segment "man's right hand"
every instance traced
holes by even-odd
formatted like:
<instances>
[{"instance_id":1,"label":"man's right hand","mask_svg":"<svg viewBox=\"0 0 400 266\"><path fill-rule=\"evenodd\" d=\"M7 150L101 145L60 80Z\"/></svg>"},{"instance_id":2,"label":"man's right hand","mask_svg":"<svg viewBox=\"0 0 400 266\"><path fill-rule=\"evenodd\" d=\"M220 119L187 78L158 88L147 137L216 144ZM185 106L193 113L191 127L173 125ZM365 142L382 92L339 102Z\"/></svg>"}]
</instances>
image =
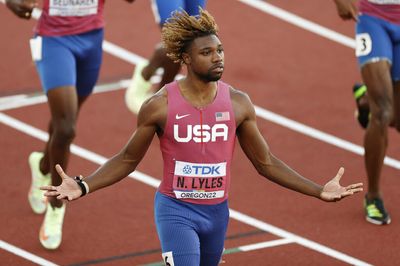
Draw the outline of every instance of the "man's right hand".
<instances>
[{"instance_id":1,"label":"man's right hand","mask_svg":"<svg viewBox=\"0 0 400 266\"><path fill-rule=\"evenodd\" d=\"M30 19L33 9L38 6L38 1L36 0L6 0L6 6L15 14L19 17L25 19Z\"/></svg>"},{"instance_id":2,"label":"man's right hand","mask_svg":"<svg viewBox=\"0 0 400 266\"><path fill-rule=\"evenodd\" d=\"M75 180L67 175L63 170L60 165L57 164L55 167L58 173L62 179L62 182L60 186L44 186L40 187L40 189L45 191L47 191L43 194L48 197L57 197L57 199L62 200L62 199L70 201L77 199L82 196L82 191L80 187Z\"/></svg>"}]
</instances>

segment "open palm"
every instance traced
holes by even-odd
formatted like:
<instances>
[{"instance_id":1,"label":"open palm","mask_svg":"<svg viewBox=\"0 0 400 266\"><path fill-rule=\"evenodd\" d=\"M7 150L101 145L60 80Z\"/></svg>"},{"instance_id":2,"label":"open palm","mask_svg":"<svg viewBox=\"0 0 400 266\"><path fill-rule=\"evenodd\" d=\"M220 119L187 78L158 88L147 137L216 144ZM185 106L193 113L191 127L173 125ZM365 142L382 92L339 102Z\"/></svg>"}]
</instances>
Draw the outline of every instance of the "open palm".
<instances>
[{"instance_id":1,"label":"open palm","mask_svg":"<svg viewBox=\"0 0 400 266\"><path fill-rule=\"evenodd\" d=\"M62 179L62 181L61 185L57 186L44 186L40 187L40 189L46 191L43 195L50 197L57 197L57 199L65 199L69 201L70 201L74 200L78 198L82 195L82 190L74 179L65 174L63 170L60 165L56 165L56 169L58 173Z\"/></svg>"},{"instance_id":2,"label":"open palm","mask_svg":"<svg viewBox=\"0 0 400 266\"><path fill-rule=\"evenodd\" d=\"M339 182L344 172L344 168L342 167L341 167L338 172L336 176L334 178L324 185L323 190L321 193L320 198L325 201L331 202L340 200L345 197L349 196L362 191L364 189L362 188L363 184L361 183L351 184L351 185L344 187L341 186Z\"/></svg>"}]
</instances>

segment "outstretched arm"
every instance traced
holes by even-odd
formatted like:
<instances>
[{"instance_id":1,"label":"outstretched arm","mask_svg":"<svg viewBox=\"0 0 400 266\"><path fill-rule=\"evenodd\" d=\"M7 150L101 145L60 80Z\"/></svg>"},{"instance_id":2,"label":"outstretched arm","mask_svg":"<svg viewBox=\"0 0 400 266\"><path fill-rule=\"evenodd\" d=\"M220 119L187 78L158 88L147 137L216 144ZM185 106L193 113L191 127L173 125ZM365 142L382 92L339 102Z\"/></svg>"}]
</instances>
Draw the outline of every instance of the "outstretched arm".
<instances>
[{"instance_id":1,"label":"outstretched arm","mask_svg":"<svg viewBox=\"0 0 400 266\"><path fill-rule=\"evenodd\" d=\"M334 0L335 3L337 8L337 11L339 15L342 19L347 20L351 19L355 21L357 21L358 20L357 15L358 11L355 2L355 0Z\"/></svg>"},{"instance_id":2,"label":"outstretched arm","mask_svg":"<svg viewBox=\"0 0 400 266\"><path fill-rule=\"evenodd\" d=\"M88 187L89 192L93 192L104 187L111 185L121 180L135 170L137 166L144 156L153 139L156 132L159 132L163 125L166 115L166 102L160 95L156 95L144 103L138 117L138 125L136 130L126 145L121 150L121 151L111 158L93 173L84 179ZM60 186L45 186L40 188L46 191L45 196L54 196L61 199L73 200L79 198L82 194L81 188L74 179L65 174L61 167L57 164L56 168L63 181Z\"/></svg>"},{"instance_id":3,"label":"outstretched arm","mask_svg":"<svg viewBox=\"0 0 400 266\"><path fill-rule=\"evenodd\" d=\"M257 127L255 110L249 98L241 92L235 92L232 97L235 112L235 116L237 120L237 134L239 142L246 155L260 174L272 181L280 185L295 191L321 199L327 201L336 201L342 198L363 190L361 183L355 184L345 187L341 187L339 181L345 169L341 168L335 177L324 186L319 185L308 179L302 176L280 160L272 154L266 142Z\"/></svg>"},{"instance_id":4,"label":"outstretched arm","mask_svg":"<svg viewBox=\"0 0 400 266\"><path fill-rule=\"evenodd\" d=\"M30 19L33 9L37 7L38 5L38 1L36 0L6 0L6 6L16 15L21 18L26 19Z\"/></svg>"}]
</instances>

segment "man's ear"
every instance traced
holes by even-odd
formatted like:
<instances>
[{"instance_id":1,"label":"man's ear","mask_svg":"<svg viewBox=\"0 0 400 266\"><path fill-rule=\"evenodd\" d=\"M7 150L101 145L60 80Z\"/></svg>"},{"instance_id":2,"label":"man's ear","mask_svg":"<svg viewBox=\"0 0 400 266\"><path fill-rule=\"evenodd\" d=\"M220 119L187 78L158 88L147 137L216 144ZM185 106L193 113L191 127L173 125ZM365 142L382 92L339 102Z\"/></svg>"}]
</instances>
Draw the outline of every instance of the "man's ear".
<instances>
[{"instance_id":1,"label":"man's ear","mask_svg":"<svg viewBox=\"0 0 400 266\"><path fill-rule=\"evenodd\" d=\"M191 61L191 59L188 53L182 53L182 62L187 65L189 65Z\"/></svg>"}]
</instances>

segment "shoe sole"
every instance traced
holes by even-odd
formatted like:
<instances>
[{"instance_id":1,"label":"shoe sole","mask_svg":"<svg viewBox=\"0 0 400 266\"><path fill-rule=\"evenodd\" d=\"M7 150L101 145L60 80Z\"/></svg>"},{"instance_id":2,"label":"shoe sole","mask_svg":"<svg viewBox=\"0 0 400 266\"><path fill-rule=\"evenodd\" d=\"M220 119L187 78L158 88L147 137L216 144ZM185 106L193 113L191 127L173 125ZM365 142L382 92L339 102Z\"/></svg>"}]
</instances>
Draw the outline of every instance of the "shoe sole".
<instances>
[{"instance_id":1,"label":"shoe sole","mask_svg":"<svg viewBox=\"0 0 400 266\"><path fill-rule=\"evenodd\" d=\"M373 224L378 225L387 225L391 223L391 218L387 218L389 219L386 221L378 221L367 216L366 217L366 221L367 221Z\"/></svg>"}]
</instances>

